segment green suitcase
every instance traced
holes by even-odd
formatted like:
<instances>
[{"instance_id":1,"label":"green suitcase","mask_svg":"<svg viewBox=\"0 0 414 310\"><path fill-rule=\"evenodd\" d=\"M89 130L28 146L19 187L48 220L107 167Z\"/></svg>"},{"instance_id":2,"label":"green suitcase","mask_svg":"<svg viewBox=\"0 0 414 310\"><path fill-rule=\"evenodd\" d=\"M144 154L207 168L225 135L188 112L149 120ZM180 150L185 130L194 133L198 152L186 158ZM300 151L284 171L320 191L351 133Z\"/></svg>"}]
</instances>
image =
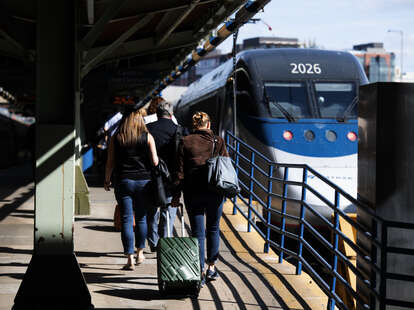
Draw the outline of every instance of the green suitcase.
<instances>
[{"instance_id":1,"label":"green suitcase","mask_svg":"<svg viewBox=\"0 0 414 310\"><path fill-rule=\"evenodd\" d=\"M198 239L190 237L184 237L184 220L183 207L181 204L181 213L182 237L171 237L169 232L168 238L160 238L157 250L157 269L159 290L162 295L189 295L198 296L201 286L201 278ZM169 217L167 214L167 227L169 227L168 219Z\"/></svg>"}]
</instances>

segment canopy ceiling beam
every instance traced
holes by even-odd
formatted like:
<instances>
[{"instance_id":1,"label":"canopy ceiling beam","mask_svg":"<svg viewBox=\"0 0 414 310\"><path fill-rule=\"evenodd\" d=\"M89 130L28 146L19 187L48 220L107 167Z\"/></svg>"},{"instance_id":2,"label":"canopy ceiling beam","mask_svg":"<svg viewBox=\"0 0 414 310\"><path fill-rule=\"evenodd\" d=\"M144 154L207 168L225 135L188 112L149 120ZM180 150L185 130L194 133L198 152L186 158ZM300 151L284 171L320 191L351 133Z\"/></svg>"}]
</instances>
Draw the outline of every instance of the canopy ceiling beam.
<instances>
[{"instance_id":1,"label":"canopy ceiling beam","mask_svg":"<svg viewBox=\"0 0 414 310\"><path fill-rule=\"evenodd\" d=\"M87 13L88 23L92 25L94 24L94 1L96 0L86 0L87 3L86 4Z\"/></svg>"},{"instance_id":2,"label":"canopy ceiling beam","mask_svg":"<svg viewBox=\"0 0 414 310\"><path fill-rule=\"evenodd\" d=\"M189 5L188 4L184 4L184 5L173 6L165 8L155 10L143 11L142 14L147 13L145 14L154 13L161 13L173 11L177 10L184 9L188 8ZM131 16L128 16L115 19L113 19L109 22L111 23L116 22L123 21L136 18L139 15L135 15ZM200 5L207 4L212 2L216 2L218 0L203 0L205 1L200 1Z\"/></svg>"},{"instance_id":3,"label":"canopy ceiling beam","mask_svg":"<svg viewBox=\"0 0 414 310\"><path fill-rule=\"evenodd\" d=\"M113 43L106 47L98 53L95 57L91 59L86 63L82 69L82 72L81 76L83 77L98 63L103 60L107 56L114 52L117 48L121 45L132 35L139 29L146 25L153 18L153 14L147 14L146 16L142 16L142 18L130 28L126 31L117 39Z\"/></svg>"},{"instance_id":4,"label":"canopy ceiling beam","mask_svg":"<svg viewBox=\"0 0 414 310\"><path fill-rule=\"evenodd\" d=\"M13 38L7 34L4 30L0 28L0 35L4 38L1 43L2 47L0 47L0 50L4 50L4 51L8 50L8 53L10 53L16 57L21 58L24 60L33 61L34 59L34 53L31 52L27 50L18 42ZM9 45L9 48L7 49L6 45Z\"/></svg>"},{"instance_id":5,"label":"canopy ceiling beam","mask_svg":"<svg viewBox=\"0 0 414 310\"><path fill-rule=\"evenodd\" d=\"M184 5L174 6L156 10L143 11L138 15L134 15L117 18L112 19L107 23L114 23L122 21L130 20L131 19L135 19L143 14L156 13L160 13L172 11L182 9L184 9L188 7L188 3ZM36 23L36 20L20 16L14 15L10 16L14 19L24 21L30 23ZM205 0L201 2L200 1L200 5L207 4L212 2L216 2L218 0ZM85 27L94 27L94 25L87 24L83 24L80 26Z\"/></svg>"},{"instance_id":6,"label":"canopy ceiling beam","mask_svg":"<svg viewBox=\"0 0 414 310\"><path fill-rule=\"evenodd\" d=\"M4 39L0 39L0 54L23 60L27 60L25 51L20 50L15 48L14 46L10 44L10 42Z\"/></svg>"},{"instance_id":7,"label":"canopy ceiling beam","mask_svg":"<svg viewBox=\"0 0 414 310\"><path fill-rule=\"evenodd\" d=\"M182 22L191 12L191 11L195 9L200 2L200 0L192 0L190 4L182 13L174 23L165 30L164 30L162 34L157 33L157 38L158 36L160 37L156 39L156 46L158 46L162 45L165 41L171 34Z\"/></svg>"},{"instance_id":8,"label":"canopy ceiling beam","mask_svg":"<svg viewBox=\"0 0 414 310\"><path fill-rule=\"evenodd\" d=\"M192 35L192 31L182 31L184 32L173 33L170 37L167 42L164 43L162 48L157 48L152 37L131 41L126 42L119 47L111 56L111 61L117 58L121 58L130 57L153 53L158 53L167 50L181 47L184 45L196 45L197 43L194 39ZM101 53L105 48L95 48L90 50L88 56L91 56L86 61L88 62L97 55ZM109 59L105 59L105 61Z\"/></svg>"},{"instance_id":9,"label":"canopy ceiling beam","mask_svg":"<svg viewBox=\"0 0 414 310\"><path fill-rule=\"evenodd\" d=\"M86 35L81 42L81 45L85 51L86 50L89 49L96 41L102 33L104 31L105 27L110 21L119 11L121 8L128 0L113 0L111 4L107 7L105 11L93 27Z\"/></svg>"}]
</instances>

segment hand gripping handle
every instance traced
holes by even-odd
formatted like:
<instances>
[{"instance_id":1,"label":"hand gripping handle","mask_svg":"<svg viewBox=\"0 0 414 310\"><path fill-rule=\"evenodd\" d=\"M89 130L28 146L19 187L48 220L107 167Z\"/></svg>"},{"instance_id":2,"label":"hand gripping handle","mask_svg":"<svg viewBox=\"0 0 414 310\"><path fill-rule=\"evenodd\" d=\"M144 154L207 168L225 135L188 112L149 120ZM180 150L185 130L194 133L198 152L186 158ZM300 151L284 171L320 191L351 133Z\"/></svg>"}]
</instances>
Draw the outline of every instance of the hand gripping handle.
<instances>
[{"instance_id":1,"label":"hand gripping handle","mask_svg":"<svg viewBox=\"0 0 414 310\"><path fill-rule=\"evenodd\" d=\"M185 232L184 215L184 207L182 203L179 203L180 210L181 216L181 223L182 237L185 237ZM172 205L170 202L169 204L167 204L165 208L167 213L167 237L171 237L170 224L169 212L168 207Z\"/></svg>"}]
</instances>

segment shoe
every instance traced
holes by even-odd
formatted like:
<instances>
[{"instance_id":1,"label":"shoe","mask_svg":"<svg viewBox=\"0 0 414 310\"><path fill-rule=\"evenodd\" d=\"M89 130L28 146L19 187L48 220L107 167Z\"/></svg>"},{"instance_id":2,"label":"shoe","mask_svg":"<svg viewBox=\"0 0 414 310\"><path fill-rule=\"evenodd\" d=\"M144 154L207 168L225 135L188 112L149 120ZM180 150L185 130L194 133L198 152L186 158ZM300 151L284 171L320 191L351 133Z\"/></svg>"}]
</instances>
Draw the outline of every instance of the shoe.
<instances>
[{"instance_id":1,"label":"shoe","mask_svg":"<svg viewBox=\"0 0 414 310\"><path fill-rule=\"evenodd\" d=\"M157 246L150 246L150 252L154 253L157 252Z\"/></svg>"},{"instance_id":2,"label":"shoe","mask_svg":"<svg viewBox=\"0 0 414 310\"><path fill-rule=\"evenodd\" d=\"M127 270L131 271L135 270L135 266L132 264L127 264L123 266L122 269L123 270Z\"/></svg>"},{"instance_id":3,"label":"shoe","mask_svg":"<svg viewBox=\"0 0 414 310\"><path fill-rule=\"evenodd\" d=\"M209 269L208 269L206 274L206 278L210 281L211 281L215 280L219 278L219 275L216 269L213 270L215 271L213 271Z\"/></svg>"},{"instance_id":4,"label":"shoe","mask_svg":"<svg viewBox=\"0 0 414 310\"><path fill-rule=\"evenodd\" d=\"M203 288L206 283L206 280L204 276L201 277L200 288Z\"/></svg>"}]
</instances>

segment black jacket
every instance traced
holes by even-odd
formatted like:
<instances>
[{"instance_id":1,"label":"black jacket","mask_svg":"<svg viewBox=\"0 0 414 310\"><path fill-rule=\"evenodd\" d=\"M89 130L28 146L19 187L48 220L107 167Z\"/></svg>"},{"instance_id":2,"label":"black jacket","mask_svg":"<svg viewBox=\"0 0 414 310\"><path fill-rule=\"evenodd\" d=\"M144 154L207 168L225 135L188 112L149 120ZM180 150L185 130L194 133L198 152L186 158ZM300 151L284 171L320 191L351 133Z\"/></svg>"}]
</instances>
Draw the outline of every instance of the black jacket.
<instances>
[{"instance_id":1,"label":"black jacket","mask_svg":"<svg viewBox=\"0 0 414 310\"><path fill-rule=\"evenodd\" d=\"M154 138L156 146L158 156L163 159L167 166L171 172L173 168L173 164L171 154L175 153L173 140L175 133L177 129L177 125L170 119L165 118L161 118L156 121L146 125L149 131Z\"/></svg>"}]
</instances>

